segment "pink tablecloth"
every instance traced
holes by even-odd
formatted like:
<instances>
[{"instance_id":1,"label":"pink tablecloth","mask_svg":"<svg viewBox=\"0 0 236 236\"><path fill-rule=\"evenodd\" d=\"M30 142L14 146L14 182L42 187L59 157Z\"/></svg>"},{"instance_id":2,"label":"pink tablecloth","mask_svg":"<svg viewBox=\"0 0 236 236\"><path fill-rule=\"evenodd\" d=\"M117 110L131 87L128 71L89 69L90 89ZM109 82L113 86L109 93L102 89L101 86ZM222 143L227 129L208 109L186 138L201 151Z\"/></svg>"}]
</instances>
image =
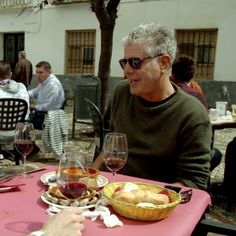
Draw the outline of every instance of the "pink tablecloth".
<instances>
[{"instance_id":1,"label":"pink tablecloth","mask_svg":"<svg viewBox=\"0 0 236 236\"><path fill-rule=\"evenodd\" d=\"M123 227L109 228L105 228L101 220L93 222L87 219L84 234L84 236L92 236L96 235L109 236L127 236L125 235L146 236L156 235L163 236L190 236L197 223L207 207L211 203L210 196L205 192L197 189L193 189L193 195L191 201L188 203L178 205L168 218L158 222L143 222L127 219L121 216L120 218L124 225ZM0 193L0 236L21 236L25 235L29 232L39 229L48 216L46 212L47 206L40 198L41 194L45 191L46 187L40 182L40 176L47 172L53 171L56 166L49 166L46 170L32 173L32 178L23 180L26 184L17 190L3 193ZM139 181L161 184L154 181L147 180L121 175L117 174L116 181ZM111 174L104 172L101 174L111 180Z\"/></svg>"}]
</instances>

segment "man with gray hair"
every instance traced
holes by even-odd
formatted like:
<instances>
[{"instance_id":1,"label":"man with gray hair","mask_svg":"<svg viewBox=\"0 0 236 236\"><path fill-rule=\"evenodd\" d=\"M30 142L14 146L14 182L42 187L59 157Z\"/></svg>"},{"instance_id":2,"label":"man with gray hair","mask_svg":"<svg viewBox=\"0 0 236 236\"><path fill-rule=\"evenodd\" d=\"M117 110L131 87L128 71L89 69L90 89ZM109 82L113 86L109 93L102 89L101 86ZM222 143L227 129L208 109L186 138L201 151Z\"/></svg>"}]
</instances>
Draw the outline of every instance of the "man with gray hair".
<instances>
[{"instance_id":1,"label":"man with gray hair","mask_svg":"<svg viewBox=\"0 0 236 236\"><path fill-rule=\"evenodd\" d=\"M17 82L19 82L23 83L26 87L27 89L31 82L33 74L32 63L28 60L26 58L26 54L24 51L20 51L18 54L18 62L16 65L15 69L13 73L12 78L13 79Z\"/></svg>"},{"instance_id":2,"label":"man with gray hair","mask_svg":"<svg viewBox=\"0 0 236 236\"><path fill-rule=\"evenodd\" d=\"M119 61L122 68L127 79L119 82L115 89L112 103L111 114L111 125L110 130L116 132L122 132L127 135L128 145L128 161L120 173L148 179L152 179L182 186L186 186L206 189L210 173L210 154L211 132L211 125L207 111L196 99L182 91L182 90L170 82L169 78L172 64L175 58L176 52L176 41L173 32L158 24L151 23L137 27L123 39L124 47L124 58ZM94 167L100 168L102 164L102 154L94 162Z\"/></svg>"}]
</instances>

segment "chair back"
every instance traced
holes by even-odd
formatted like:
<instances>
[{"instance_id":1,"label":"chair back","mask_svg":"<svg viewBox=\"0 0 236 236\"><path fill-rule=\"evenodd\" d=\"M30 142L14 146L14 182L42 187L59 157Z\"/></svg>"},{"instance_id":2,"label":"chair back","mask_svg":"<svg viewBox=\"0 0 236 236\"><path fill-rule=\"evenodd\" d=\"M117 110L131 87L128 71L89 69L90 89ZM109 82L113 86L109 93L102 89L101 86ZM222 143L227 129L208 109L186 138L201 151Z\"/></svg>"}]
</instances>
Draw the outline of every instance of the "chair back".
<instances>
[{"instance_id":1,"label":"chair back","mask_svg":"<svg viewBox=\"0 0 236 236\"><path fill-rule=\"evenodd\" d=\"M15 130L16 126L18 122L23 122L25 119L26 113L27 115L28 106L27 102L25 100L16 98L1 98L0 101L0 131L10 131Z\"/></svg>"},{"instance_id":2,"label":"chair back","mask_svg":"<svg viewBox=\"0 0 236 236\"><path fill-rule=\"evenodd\" d=\"M92 101L87 98L84 98L85 101L87 106L88 111L94 127L95 138L99 138L99 149L101 152L103 143L104 136L103 119L99 109Z\"/></svg>"}]
</instances>

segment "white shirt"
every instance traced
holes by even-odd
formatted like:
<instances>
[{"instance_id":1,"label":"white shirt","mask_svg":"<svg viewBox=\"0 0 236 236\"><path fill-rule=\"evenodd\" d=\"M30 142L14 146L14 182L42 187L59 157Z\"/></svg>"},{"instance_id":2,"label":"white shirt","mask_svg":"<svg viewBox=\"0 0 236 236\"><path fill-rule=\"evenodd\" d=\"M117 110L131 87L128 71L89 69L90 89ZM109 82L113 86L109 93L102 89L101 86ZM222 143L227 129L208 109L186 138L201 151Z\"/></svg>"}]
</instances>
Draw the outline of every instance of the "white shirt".
<instances>
[{"instance_id":1,"label":"white shirt","mask_svg":"<svg viewBox=\"0 0 236 236\"><path fill-rule=\"evenodd\" d=\"M22 99L26 101L28 105L28 111L26 117L27 120L29 113L29 97L28 93L24 84L20 83L17 82L13 80L7 79L8 80L4 80L4 83L0 85L0 98L18 98ZM12 137L14 136L14 131L1 131L0 134L0 139L2 139Z\"/></svg>"}]
</instances>

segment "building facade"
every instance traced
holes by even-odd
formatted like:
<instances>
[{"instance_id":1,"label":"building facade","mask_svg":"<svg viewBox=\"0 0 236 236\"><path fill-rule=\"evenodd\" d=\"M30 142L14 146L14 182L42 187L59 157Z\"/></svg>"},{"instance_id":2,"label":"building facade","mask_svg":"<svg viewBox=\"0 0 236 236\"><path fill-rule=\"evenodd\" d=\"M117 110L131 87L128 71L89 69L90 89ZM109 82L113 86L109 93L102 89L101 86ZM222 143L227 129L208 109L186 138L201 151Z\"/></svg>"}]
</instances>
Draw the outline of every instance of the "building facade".
<instances>
[{"instance_id":1,"label":"building facade","mask_svg":"<svg viewBox=\"0 0 236 236\"><path fill-rule=\"evenodd\" d=\"M18 50L25 50L28 58L34 65L41 60L46 60L51 63L55 74L65 75L82 74L97 74L100 51L100 33L99 24L94 13L91 10L91 6L89 1L58 0L1 0L0 9L0 60L9 60L14 64ZM138 0L121 0L118 10L118 16L114 32L113 45L113 51L111 65L111 76L122 76L123 72L118 64L118 60L123 57L123 46L121 40L131 29L143 23L157 22L170 28L175 31L179 47L180 53L187 53L195 57L198 62L199 69L199 73L203 79L220 81L236 81L235 73L233 71L236 52L235 41L236 43L236 0L230 0Z\"/></svg>"}]
</instances>

